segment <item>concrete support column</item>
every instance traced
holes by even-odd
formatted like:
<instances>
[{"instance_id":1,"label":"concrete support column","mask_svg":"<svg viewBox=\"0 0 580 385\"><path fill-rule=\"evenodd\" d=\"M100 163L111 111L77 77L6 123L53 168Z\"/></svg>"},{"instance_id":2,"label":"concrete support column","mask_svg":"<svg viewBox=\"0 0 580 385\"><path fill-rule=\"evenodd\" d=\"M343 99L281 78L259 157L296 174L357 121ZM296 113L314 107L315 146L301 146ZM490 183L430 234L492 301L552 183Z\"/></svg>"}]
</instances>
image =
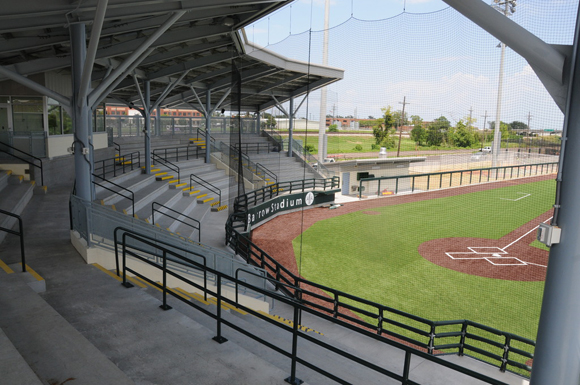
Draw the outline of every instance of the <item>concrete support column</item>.
<instances>
[{"instance_id":1,"label":"concrete support column","mask_svg":"<svg viewBox=\"0 0 580 385\"><path fill-rule=\"evenodd\" d=\"M262 133L261 132L261 120L260 113L258 110L257 112L255 125L256 129L255 132L258 134Z\"/></svg>"},{"instance_id":2,"label":"concrete support column","mask_svg":"<svg viewBox=\"0 0 580 385\"><path fill-rule=\"evenodd\" d=\"M288 116L289 122L289 136L288 153L288 157L292 157L293 155L293 148L292 144L293 142L294 110L294 99L292 96L289 100L289 112Z\"/></svg>"},{"instance_id":3,"label":"concrete support column","mask_svg":"<svg viewBox=\"0 0 580 385\"><path fill-rule=\"evenodd\" d=\"M144 100L145 104L144 109L144 117L145 125L144 123L145 157L145 173L150 175L151 171L151 143L150 138L151 124L150 105L151 107L150 98L150 81L146 80L144 83Z\"/></svg>"},{"instance_id":4,"label":"concrete support column","mask_svg":"<svg viewBox=\"0 0 580 385\"><path fill-rule=\"evenodd\" d=\"M72 50L72 94L71 98L72 106L72 119L74 131L74 155L76 186L76 195L82 199L88 201L92 201L92 168L90 152L92 151L89 140L91 129L91 118L90 109L86 99L79 101L78 97L80 90L82 79L82 73L86 57L86 36L85 25L80 23L70 25L70 30Z\"/></svg>"},{"instance_id":5,"label":"concrete support column","mask_svg":"<svg viewBox=\"0 0 580 385\"><path fill-rule=\"evenodd\" d=\"M160 136L160 123L161 113L161 109L159 106L156 108L155 125L155 134L156 136Z\"/></svg>"},{"instance_id":6,"label":"concrete support column","mask_svg":"<svg viewBox=\"0 0 580 385\"><path fill-rule=\"evenodd\" d=\"M580 377L580 329L578 325L580 317L580 238L577 233L580 228L580 201L577 196L580 188L580 111L577 107L580 103L580 62L577 57L580 28L580 22L577 17L576 32L572 57L570 61L571 71L566 109L559 174L557 178L558 183L556 203L560 208L556 208L554 224L561 228L561 242L551 246L546 278L531 380L531 385L558 384L578 384Z\"/></svg>"},{"instance_id":7,"label":"concrete support column","mask_svg":"<svg viewBox=\"0 0 580 385\"><path fill-rule=\"evenodd\" d=\"M210 131L211 125L211 91L208 87L206 97L206 111L205 115L206 121L206 136L205 140L206 146L206 150L205 163L210 163L210 145L211 135Z\"/></svg>"}]
</instances>

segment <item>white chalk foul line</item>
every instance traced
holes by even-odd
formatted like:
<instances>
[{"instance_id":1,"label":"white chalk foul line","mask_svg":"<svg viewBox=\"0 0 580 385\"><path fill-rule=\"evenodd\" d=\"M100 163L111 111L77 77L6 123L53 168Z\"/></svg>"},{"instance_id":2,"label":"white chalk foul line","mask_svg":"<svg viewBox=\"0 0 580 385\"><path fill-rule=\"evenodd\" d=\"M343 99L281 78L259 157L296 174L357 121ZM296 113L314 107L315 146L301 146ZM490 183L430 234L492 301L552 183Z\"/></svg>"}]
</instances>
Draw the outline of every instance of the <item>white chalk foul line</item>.
<instances>
[{"instance_id":1,"label":"white chalk foul line","mask_svg":"<svg viewBox=\"0 0 580 385\"><path fill-rule=\"evenodd\" d=\"M525 198L531 196L531 194L524 193L520 192L517 193L520 194L524 194L524 195L516 199L503 198L499 198L499 199L504 200L513 201L517 201Z\"/></svg>"}]
</instances>

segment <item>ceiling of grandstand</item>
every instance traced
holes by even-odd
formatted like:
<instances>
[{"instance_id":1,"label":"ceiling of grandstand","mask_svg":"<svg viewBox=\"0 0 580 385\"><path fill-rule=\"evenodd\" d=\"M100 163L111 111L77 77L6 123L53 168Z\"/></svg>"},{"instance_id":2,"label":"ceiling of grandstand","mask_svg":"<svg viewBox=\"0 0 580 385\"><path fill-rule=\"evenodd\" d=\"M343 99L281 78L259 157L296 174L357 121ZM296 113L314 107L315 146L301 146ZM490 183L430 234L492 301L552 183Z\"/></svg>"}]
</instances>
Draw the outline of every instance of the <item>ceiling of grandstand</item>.
<instances>
[{"instance_id":1,"label":"ceiling of grandstand","mask_svg":"<svg viewBox=\"0 0 580 385\"><path fill-rule=\"evenodd\" d=\"M0 64L5 69L26 76L52 71L67 75L71 73L71 25L82 23L86 25L87 45L91 40L92 27L99 24L99 9L104 10L92 75L92 83L95 88L112 73L124 69L106 101L140 104L143 80L150 80L151 99L154 103L163 94L161 107L206 104L207 89L211 89L211 102L213 106L224 97L226 109L236 110L238 105L230 105L225 97L232 85L232 65L234 58L241 73L241 111L264 110L272 105L341 79L344 71L296 61L257 48L247 41L242 28L291 2L292 0L185 0L180 1L154 0L28 0L21 2L5 2L0 12ZM134 54L147 44L156 34L160 36L136 59ZM0 74L0 81L8 79L4 74Z\"/></svg>"}]
</instances>

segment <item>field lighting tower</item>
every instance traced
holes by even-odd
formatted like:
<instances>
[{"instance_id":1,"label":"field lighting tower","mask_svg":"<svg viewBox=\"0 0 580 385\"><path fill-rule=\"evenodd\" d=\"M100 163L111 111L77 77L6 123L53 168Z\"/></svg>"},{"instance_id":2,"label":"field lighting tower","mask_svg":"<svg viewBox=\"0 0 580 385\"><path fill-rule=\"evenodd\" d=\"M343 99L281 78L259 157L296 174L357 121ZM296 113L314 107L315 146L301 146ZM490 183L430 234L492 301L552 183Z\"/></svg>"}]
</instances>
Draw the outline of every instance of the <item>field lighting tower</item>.
<instances>
[{"instance_id":1,"label":"field lighting tower","mask_svg":"<svg viewBox=\"0 0 580 385\"><path fill-rule=\"evenodd\" d=\"M500 42L501 50L499 77L498 90L495 125L494 132L494 137L492 145L492 167L498 166L498 157L500 149L501 139L500 135L501 135L500 127L501 121L501 104L503 81L505 50L506 45L502 42ZM493 0L492 7L501 12L506 16L510 16L515 12L516 0Z\"/></svg>"}]
</instances>

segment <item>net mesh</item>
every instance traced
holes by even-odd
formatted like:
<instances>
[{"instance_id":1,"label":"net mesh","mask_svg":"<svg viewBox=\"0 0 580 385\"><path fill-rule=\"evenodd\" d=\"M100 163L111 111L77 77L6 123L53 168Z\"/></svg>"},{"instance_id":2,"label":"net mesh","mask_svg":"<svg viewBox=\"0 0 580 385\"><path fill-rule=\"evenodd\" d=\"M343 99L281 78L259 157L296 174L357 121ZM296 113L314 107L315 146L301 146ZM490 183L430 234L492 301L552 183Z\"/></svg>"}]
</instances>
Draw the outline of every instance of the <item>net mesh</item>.
<instances>
[{"instance_id":1,"label":"net mesh","mask_svg":"<svg viewBox=\"0 0 580 385\"><path fill-rule=\"evenodd\" d=\"M503 135L501 169L487 169L492 166L488 153L475 151L491 144L492 123L496 117L501 49L498 40L451 8L425 14L404 13L385 20L369 21L352 18L328 31L328 66L344 69L344 79L328 86L327 111L320 114L320 90L312 91L296 114L294 139L315 155L318 150L318 120L328 118L339 123L339 134L328 133L328 156L341 160L351 157L378 158L378 146L371 129L380 125L386 107L399 114L404 102L408 123L399 121L395 126L406 125L401 148L403 156L423 156L427 158L385 170L368 166L357 171L380 176L435 174L415 180L384 181L383 187L358 184L356 172L345 166L335 169L342 182L342 195L358 198L392 197L361 202L356 207L291 217L282 232L268 235L283 242L292 242L298 273L309 280L431 320L467 319L535 340L549 249L535 240L535 228L550 219L555 190L555 174L563 115L524 58L506 48L500 122L522 122L525 126ZM560 2L522 1L512 19L549 44L572 44L578 2L569 0ZM309 63L323 62L324 30L293 34L273 45L268 39L268 50ZM424 129L442 116L449 123L442 143L435 147L410 138L412 115L420 117ZM286 102L281 110L273 108L265 112L279 120L272 122L264 114L261 121L287 141L288 127L282 110L290 108ZM448 132L458 132L461 124L476 138L467 146L458 146L459 139L450 140ZM283 178L285 153L273 154L272 170ZM394 156L398 133L387 150ZM444 150L459 150L461 154L441 155ZM277 13L277 18L291 17L288 10ZM406 336L406 330L393 326L391 330ZM355 125L346 119L369 120ZM520 356L519 363L530 363ZM471 188L453 189L461 185ZM434 193L416 194L428 190Z\"/></svg>"}]
</instances>

